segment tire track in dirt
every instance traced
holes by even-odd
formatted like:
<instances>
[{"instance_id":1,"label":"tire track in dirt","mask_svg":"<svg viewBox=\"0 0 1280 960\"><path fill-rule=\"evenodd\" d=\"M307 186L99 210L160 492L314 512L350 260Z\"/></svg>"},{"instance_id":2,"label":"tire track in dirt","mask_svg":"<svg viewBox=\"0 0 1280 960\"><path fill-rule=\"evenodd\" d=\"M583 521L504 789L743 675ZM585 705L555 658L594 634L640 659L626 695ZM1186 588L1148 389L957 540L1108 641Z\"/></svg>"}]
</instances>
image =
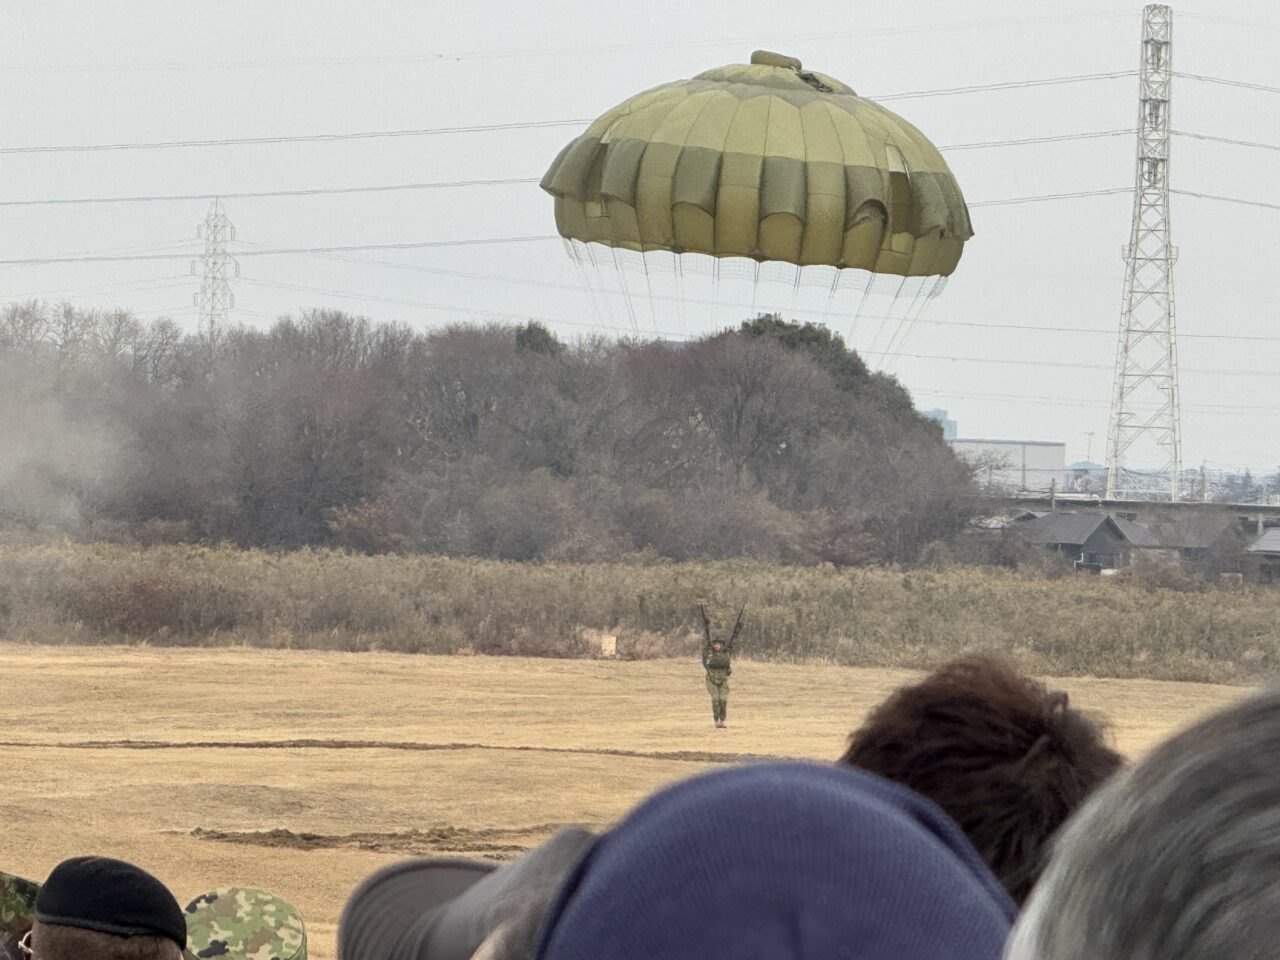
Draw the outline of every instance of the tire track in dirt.
<instances>
[{"instance_id":1,"label":"tire track in dirt","mask_svg":"<svg viewBox=\"0 0 1280 960\"><path fill-rule=\"evenodd\" d=\"M616 748L562 747L529 745L506 745L462 742L432 743L409 741L378 741L331 739L302 739L223 741L170 741L121 739L117 740L43 741L0 740L0 748L39 748L101 750L124 749L128 750L229 749L273 750L294 749L349 750L452 751L478 750L592 755L693 763L731 763L783 759L776 755L703 751L641 751Z\"/></svg>"},{"instance_id":2,"label":"tire track in dirt","mask_svg":"<svg viewBox=\"0 0 1280 960\"><path fill-rule=\"evenodd\" d=\"M444 825L398 832L359 832L337 835L297 832L280 828L263 831L226 831L197 827L188 835L200 840L304 851L326 849L349 848L411 856L467 855L492 860L506 860L518 856L537 844L559 828L561 824L542 824L522 827L472 828Z\"/></svg>"}]
</instances>

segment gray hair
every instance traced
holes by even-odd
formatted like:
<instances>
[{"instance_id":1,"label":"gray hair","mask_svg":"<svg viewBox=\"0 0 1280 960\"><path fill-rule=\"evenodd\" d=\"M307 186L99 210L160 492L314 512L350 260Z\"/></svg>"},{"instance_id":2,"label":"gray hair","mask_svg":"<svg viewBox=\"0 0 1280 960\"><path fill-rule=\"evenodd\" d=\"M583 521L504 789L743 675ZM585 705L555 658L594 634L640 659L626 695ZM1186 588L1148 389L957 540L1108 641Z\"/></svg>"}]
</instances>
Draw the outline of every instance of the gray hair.
<instances>
[{"instance_id":1,"label":"gray hair","mask_svg":"<svg viewBox=\"0 0 1280 960\"><path fill-rule=\"evenodd\" d=\"M1280 690L1269 690L1214 714L1163 744L1135 766L1120 773L1098 791L1060 833L1048 865L1010 939L1005 960L1261 960L1280 957L1280 769Z\"/></svg>"}]
</instances>

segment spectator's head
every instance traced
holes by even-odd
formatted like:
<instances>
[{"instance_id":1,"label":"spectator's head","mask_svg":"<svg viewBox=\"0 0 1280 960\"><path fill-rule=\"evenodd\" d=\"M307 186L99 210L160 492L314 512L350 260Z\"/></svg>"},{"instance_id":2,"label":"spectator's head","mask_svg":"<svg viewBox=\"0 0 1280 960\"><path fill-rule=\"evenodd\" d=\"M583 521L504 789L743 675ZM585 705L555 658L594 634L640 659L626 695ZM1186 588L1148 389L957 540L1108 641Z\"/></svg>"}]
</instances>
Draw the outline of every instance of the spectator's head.
<instances>
[{"instance_id":1,"label":"spectator's head","mask_svg":"<svg viewBox=\"0 0 1280 960\"><path fill-rule=\"evenodd\" d=\"M549 912L534 957L539 960L695 960L724 957L768 957L777 960L816 960L855 955L863 960L998 960L1013 913L1013 904L954 824L926 799L877 777L831 766L789 763L740 767L699 776L655 794L598 841L567 878Z\"/></svg>"},{"instance_id":2,"label":"spectator's head","mask_svg":"<svg viewBox=\"0 0 1280 960\"><path fill-rule=\"evenodd\" d=\"M1280 690L1249 698L1203 721L1164 744L1101 789L1055 840L1052 857L1011 941L1008 960L1214 960L1277 957L1276 921L1280 906Z\"/></svg>"},{"instance_id":3,"label":"spectator's head","mask_svg":"<svg viewBox=\"0 0 1280 960\"><path fill-rule=\"evenodd\" d=\"M32 960L181 960L186 943L186 928L183 913L170 891L156 878L132 864L104 857L78 857L59 863L39 890L35 902L35 919L30 936Z\"/></svg>"},{"instance_id":4,"label":"spectator's head","mask_svg":"<svg viewBox=\"0 0 1280 960\"><path fill-rule=\"evenodd\" d=\"M841 761L907 786L936 803L957 822L977 850L1019 904L1026 898L1040 873L1050 837L1097 787L1121 766L1121 757L1105 743L1098 727L1080 711L1069 707L1066 693L1052 691L993 657L972 656L954 662L895 692L852 735Z\"/></svg>"},{"instance_id":5,"label":"spectator's head","mask_svg":"<svg viewBox=\"0 0 1280 960\"><path fill-rule=\"evenodd\" d=\"M847 954L851 943L862 960L998 960L1014 911L1013 904L955 825L931 803L909 791L858 771L794 762L736 768L697 777L657 793L601 838L570 827L505 867L457 859L413 860L384 868L365 880L349 899L338 926L339 960L600 960L706 960L721 957L767 956L776 960L822 960Z\"/></svg>"}]
</instances>

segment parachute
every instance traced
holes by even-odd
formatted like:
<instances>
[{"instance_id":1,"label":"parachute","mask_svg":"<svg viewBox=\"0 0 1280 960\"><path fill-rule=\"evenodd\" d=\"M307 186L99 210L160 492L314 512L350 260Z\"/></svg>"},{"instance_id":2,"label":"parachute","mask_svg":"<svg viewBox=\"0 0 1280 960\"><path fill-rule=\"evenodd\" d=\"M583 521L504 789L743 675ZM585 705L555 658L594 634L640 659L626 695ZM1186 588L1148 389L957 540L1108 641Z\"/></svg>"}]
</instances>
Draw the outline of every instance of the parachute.
<instances>
[{"instance_id":1,"label":"parachute","mask_svg":"<svg viewBox=\"0 0 1280 960\"><path fill-rule=\"evenodd\" d=\"M762 281L796 290L817 278L831 301L842 288L867 293L875 279L892 298L934 296L955 268L973 231L961 190L937 148L910 123L830 76L804 70L797 59L757 50L748 65L725 66L639 94L602 115L558 154L540 184L554 198L556 225L575 259L597 266L612 258L628 293L628 274L645 278L640 298L661 300L653 285L656 274L702 275L746 281L755 305Z\"/></svg>"}]
</instances>

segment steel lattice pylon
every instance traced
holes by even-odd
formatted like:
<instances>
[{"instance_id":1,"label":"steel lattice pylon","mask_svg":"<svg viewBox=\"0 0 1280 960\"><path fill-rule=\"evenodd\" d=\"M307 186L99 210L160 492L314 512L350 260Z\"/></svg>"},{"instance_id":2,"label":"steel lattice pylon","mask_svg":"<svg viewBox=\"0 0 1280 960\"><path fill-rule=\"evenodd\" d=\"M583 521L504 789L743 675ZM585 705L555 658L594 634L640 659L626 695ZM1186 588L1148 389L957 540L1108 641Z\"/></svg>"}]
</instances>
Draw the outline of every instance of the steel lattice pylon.
<instances>
[{"instance_id":1,"label":"steel lattice pylon","mask_svg":"<svg viewBox=\"0 0 1280 960\"><path fill-rule=\"evenodd\" d=\"M197 229L197 239L204 239L204 252L200 260L192 262L192 273L201 277L201 286L193 301L198 308L199 333L211 346L216 343L220 331L225 329L234 301L229 282L230 278L239 276L239 263L227 252L227 243L235 239L235 228L221 207L219 200L214 200L204 221Z\"/></svg>"},{"instance_id":2,"label":"steel lattice pylon","mask_svg":"<svg viewBox=\"0 0 1280 960\"><path fill-rule=\"evenodd\" d=\"M1169 178L1172 53L1172 11L1168 5L1150 4L1144 8L1140 71L1140 88L1135 196L1130 241L1125 253L1127 268L1108 437L1106 494L1109 499L1177 499L1181 465L1180 419L1172 269L1177 255L1170 241Z\"/></svg>"}]
</instances>

